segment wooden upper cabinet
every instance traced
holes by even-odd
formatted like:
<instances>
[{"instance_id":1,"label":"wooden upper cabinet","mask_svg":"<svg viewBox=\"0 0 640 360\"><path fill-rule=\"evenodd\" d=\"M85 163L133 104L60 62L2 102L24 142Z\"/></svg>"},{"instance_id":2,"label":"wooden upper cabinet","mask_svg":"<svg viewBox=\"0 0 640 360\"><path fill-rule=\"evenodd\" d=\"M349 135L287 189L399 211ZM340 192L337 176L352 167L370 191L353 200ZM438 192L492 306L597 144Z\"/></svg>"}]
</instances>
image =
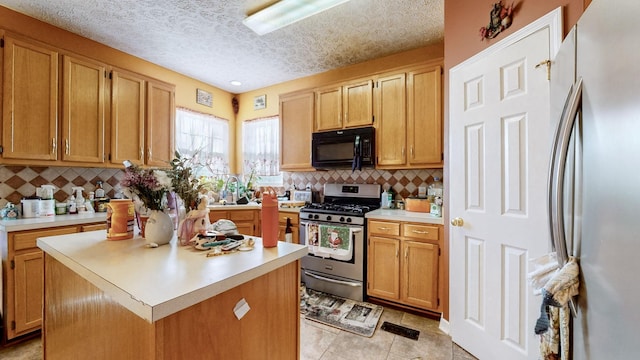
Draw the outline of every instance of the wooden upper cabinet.
<instances>
[{"instance_id":1,"label":"wooden upper cabinet","mask_svg":"<svg viewBox=\"0 0 640 360\"><path fill-rule=\"evenodd\" d=\"M126 160L130 160L133 164L143 165L144 163L145 88L145 82L142 77L134 74L121 71L113 70L111 75L112 79L111 102L111 163L121 163Z\"/></svg>"},{"instance_id":2,"label":"wooden upper cabinet","mask_svg":"<svg viewBox=\"0 0 640 360\"><path fill-rule=\"evenodd\" d=\"M442 69L439 65L417 69L408 73L407 84L407 123L408 131L407 142L409 149L408 164L415 167L431 165L441 165L443 161L442 94Z\"/></svg>"},{"instance_id":3,"label":"wooden upper cabinet","mask_svg":"<svg viewBox=\"0 0 640 360\"><path fill-rule=\"evenodd\" d=\"M310 91L281 95L279 100L280 116L280 169L288 171L306 171L313 170L311 163L311 135L313 131L314 109L314 93Z\"/></svg>"},{"instance_id":4,"label":"wooden upper cabinet","mask_svg":"<svg viewBox=\"0 0 640 360\"><path fill-rule=\"evenodd\" d=\"M7 34L4 38L3 77L3 92L2 157L9 159L45 160L57 160L58 135L57 130L58 108L58 52L54 49L30 40L11 36Z\"/></svg>"},{"instance_id":5,"label":"wooden upper cabinet","mask_svg":"<svg viewBox=\"0 0 640 360\"><path fill-rule=\"evenodd\" d=\"M175 98L175 86L154 81L149 81L147 84L147 116L146 139L147 145L146 164L151 166L164 167L168 167L170 162L174 156L174 148Z\"/></svg>"},{"instance_id":6,"label":"wooden upper cabinet","mask_svg":"<svg viewBox=\"0 0 640 360\"><path fill-rule=\"evenodd\" d=\"M375 92L376 122L376 138L377 166L386 166L391 167L404 165L406 162L406 112L405 108L406 100L406 77L405 73L400 73L387 76L383 76L377 79Z\"/></svg>"},{"instance_id":7,"label":"wooden upper cabinet","mask_svg":"<svg viewBox=\"0 0 640 360\"><path fill-rule=\"evenodd\" d=\"M63 60L63 102L62 107L63 111L62 124L62 160L69 161L100 163L105 162L105 151L104 147L105 135L105 86L106 68L104 64L90 60L64 55Z\"/></svg>"},{"instance_id":8,"label":"wooden upper cabinet","mask_svg":"<svg viewBox=\"0 0 640 360\"><path fill-rule=\"evenodd\" d=\"M316 90L316 118L315 131L321 131L338 130L344 128L367 126L373 124L373 107L372 103L373 91L373 80L366 79L345 84L327 86Z\"/></svg>"},{"instance_id":9,"label":"wooden upper cabinet","mask_svg":"<svg viewBox=\"0 0 640 360\"><path fill-rule=\"evenodd\" d=\"M372 99L373 95L373 84L372 80L365 80L363 81L343 86L343 105L342 103L343 111L344 127L359 127L371 125L373 122L373 104Z\"/></svg>"},{"instance_id":10,"label":"wooden upper cabinet","mask_svg":"<svg viewBox=\"0 0 640 360\"><path fill-rule=\"evenodd\" d=\"M324 131L340 129L342 128L342 86L333 86L322 88L316 91L316 120L315 131Z\"/></svg>"},{"instance_id":11,"label":"wooden upper cabinet","mask_svg":"<svg viewBox=\"0 0 640 360\"><path fill-rule=\"evenodd\" d=\"M440 65L426 65L419 67L412 68L400 73L384 74L377 78L374 97L377 138L377 158L376 167L382 169L421 168L440 168L443 164L442 69Z\"/></svg>"}]
</instances>

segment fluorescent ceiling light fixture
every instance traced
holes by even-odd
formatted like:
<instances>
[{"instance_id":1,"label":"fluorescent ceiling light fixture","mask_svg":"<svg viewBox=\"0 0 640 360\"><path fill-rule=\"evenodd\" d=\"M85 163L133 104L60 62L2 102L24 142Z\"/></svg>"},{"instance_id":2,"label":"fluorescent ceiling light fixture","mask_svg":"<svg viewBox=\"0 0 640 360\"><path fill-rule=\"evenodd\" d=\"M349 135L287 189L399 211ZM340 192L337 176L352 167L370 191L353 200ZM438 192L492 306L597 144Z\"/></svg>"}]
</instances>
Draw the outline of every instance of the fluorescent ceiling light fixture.
<instances>
[{"instance_id":1,"label":"fluorescent ceiling light fixture","mask_svg":"<svg viewBox=\"0 0 640 360\"><path fill-rule=\"evenodd\" d=\"M241 82L236 80L232 80L231 82L230 80L230 84L235 86L239 86L243 84Z\"/></svg>"},{"instance_id":2,"label":"fluorescent ceiling light fixture","mask_svg":"<svg viewBox=\"0 0 640 360\"><path fill-rule=\"evenodd\" d=\"M350 0L282 0L274 4L247 17L242 23L259 35L263 35L324 11L341 4Z\"/></svg>"}]
</instances>

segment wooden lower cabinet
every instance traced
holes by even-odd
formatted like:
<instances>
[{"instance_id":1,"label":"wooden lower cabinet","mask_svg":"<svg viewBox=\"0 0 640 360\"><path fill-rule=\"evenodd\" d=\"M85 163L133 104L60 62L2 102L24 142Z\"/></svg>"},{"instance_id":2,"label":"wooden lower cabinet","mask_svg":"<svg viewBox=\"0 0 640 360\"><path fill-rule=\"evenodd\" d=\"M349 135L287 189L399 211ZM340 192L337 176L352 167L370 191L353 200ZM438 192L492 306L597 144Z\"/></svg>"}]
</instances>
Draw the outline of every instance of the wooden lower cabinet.
<instances>
[{"instance_id":1,"label":"wooden lower cabinet","mask_svg":"<svg viewBox=\"0 0 640 360\"><path fill-rule=\"evenodd\" d=\"M279 211L279 225L278 240L285 241L285 234L287 218L290 219L291 224L292 228L292 242L297 244L299 241L299 214L295 212L291 212Z\"/></svg>"},{"instance_id":2,"label":"wooden lower cabinet","mask_svg":"<svg viewBox=\"0 0 640 360\"><path fill-rule=\"evenodd\" d=\"M442 226L436 225L369 220L368 227L368 277L367 292L368 296L377 298L408 306L430 311L441 312L439 299L440 287L440 279L439 263L441 240L439 233Z\"/></svg>"},{"instance_id":3,"label":"wooden lower cabinet","mask_svg":"<svg viewBox=\"0 0 640 360\"><path fill-rule=\"evenodd\" d=\"M210 222L213 223L221 219L226 219L234 222L240 234L254 236L261 236L260 221L260 210L253 209L245 210L215 210L209 210L209 216Z\"/></svg>"},{"instance_id":4,"label":"wooden lower cabinet","mask_svg":"<svg viewBox=\"0 0 640 360\"><path fill-rule=\"evenodd\" d=\"M42 237L70 234L85 231L103 229L107 226L105 222L57 227L52 228L11 232L2 232L0 242L2 253L2 262L4 278L3 289L3 311L2 315L4 330L4 342L40 329L42 325L43 297L43 253L36 245L37 238Z\"/></svg>"}]
</instances>

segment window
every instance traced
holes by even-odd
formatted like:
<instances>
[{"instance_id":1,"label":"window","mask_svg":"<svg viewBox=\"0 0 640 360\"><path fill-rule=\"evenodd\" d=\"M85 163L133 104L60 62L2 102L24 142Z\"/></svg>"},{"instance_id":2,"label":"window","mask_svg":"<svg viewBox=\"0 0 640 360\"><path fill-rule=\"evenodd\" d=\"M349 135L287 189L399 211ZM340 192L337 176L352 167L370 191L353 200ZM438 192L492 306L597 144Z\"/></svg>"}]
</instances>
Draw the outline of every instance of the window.
<instances>
[{"instance_id":1,"label":"window","mask_svg":"<svg viewBox=\"0 0 640 360\"><path fill-rule=\"evenodd\" d=\"M255 176L259 177L258 185L270 185L281 186L283 182L279 167L279 116L260 118L243 122L243 137L242 141L243 161L243 172L246 180L253 171Z\"/></svg>"},{"instance_id":2,"label":"window","mask_svg":"<svg viewBox=\"0 0 640 360\"><path fill-rule=\"evenodd\" d=\"M183 108L176 109L176 131L175 136L176 148L183 156L193 157L196 164L202 164L206 166L196 170L197 175L211 176L229 173L229 121L211 115L197 112Z\"/></svg>"}]
</instances>

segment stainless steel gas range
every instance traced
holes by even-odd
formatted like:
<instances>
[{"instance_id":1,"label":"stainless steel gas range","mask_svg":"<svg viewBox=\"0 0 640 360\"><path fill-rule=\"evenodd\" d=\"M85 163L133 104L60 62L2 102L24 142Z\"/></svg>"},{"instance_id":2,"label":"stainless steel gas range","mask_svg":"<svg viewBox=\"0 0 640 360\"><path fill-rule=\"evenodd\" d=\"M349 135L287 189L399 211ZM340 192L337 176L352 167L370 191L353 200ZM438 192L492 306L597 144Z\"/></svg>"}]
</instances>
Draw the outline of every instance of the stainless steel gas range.
<instances>
[{"instance_id":1,"label":"stainless steel gas range","mask_svg":"<svg viewBox=\"0 0 640 360\"><path fill-rule=\"evenodd\" d=\"M309 254L302 259L302 280L308 288L356 300L363 301L366 295L366 227L365 214L380 207L380 185L370 184L324 184L324 202L308 204L300 210L300 243L308 246Z\"/></svg>"}]
</instances>

